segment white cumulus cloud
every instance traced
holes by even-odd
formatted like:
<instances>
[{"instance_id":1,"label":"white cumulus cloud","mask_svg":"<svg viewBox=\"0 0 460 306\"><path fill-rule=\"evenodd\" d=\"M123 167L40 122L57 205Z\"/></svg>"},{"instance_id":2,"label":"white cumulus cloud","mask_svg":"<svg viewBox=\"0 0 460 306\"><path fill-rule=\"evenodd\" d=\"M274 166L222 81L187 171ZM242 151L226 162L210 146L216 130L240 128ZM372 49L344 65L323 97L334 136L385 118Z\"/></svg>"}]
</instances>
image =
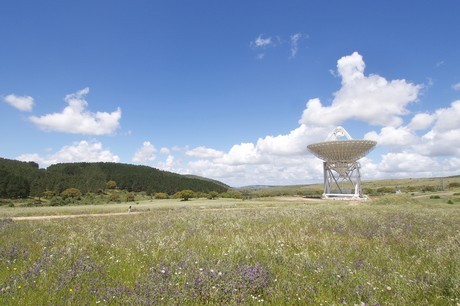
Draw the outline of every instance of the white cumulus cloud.
<instances>
[{"instance_id":1,"label":"white cumulus cloud","mask_svg":"<svg viewBox=\"0 0 460 306\"><path fill-rule=\"evenodd\" d=\"M343 57L338 61L337 67L338 72L342 79L342 87L334 94L335 96L330 106L324 106L319 99L310 99L300 121L302 123L308 125L317 125L321 126L330 125L339 125L344 121L350 119L357 119L373 125L383 125L398 126L403 123L401 116L408 114L407 106L411 103L416 101L419 92L422 86L409 83L404 80L398 80L388 81L384 78L377 75L372 75L366 76L364 73L365 64L360 54L355 52L351 55Z\"/></svg>"},{"instance_id":2,"label":"white cumulus cloud","mask_svg":"<svg viewBox=\"0 0 460 306\"><path fill-rule=\"evenodd\" d=\"M45 130L76 134L99 135L112 134L119 126L119 121L121 118L121 109L119 108L111 113L103 112L98 112L94 113L87 110L88 104L84 97L89 93L89 88L85 88L75 93L65 96L65 100L68 105L59 113L54 113L41 116L31 116L30 120L40 128Z\"/></svg>"},{"instance_id":3,"label":"white cumulus cloud","mask_svg":"<svg viewBox=\"0 0 460 306\"><path fill-rule=\"evenodd\" d=\"M242 143L233 146L229 151L217 159L218 162L223 164L232 165L253 164L257 164L263 162L263 157L260 152L253 143Z\"/></svg>"},{"instance_id":4,"label":"white cumulus cloud","mask_svg":"<svg viewBox=\"0 0 460 306\"><path fill-rule=\"evenodd\" d=\"M169 155L171 151L169 148L163 147L160 149L160 154L167 155Z\"/></svg>"},{"instance_id":5,"label":"white cumulus cloud","mask_svg":"<svg viewBox=\"0 0 460 306\"><path fill-rule=\"evenodd\" d=\"M414 116L411 120L410 124L408 126L409 129L416 131L425 129L431 126L435 119L436 119L435 116L425 113L419 113Z\"/></svg>"},{"instance_id":6,"label":"white cumulus cloud","mask_svg":"<svg viewBox=\"0 0 460 306\"><path fill-rule=\"evenodd\" d=\"M365 134L364 138L370 140L378 141L376 142L382 146L394 146L398 147L411 145L419 142L419 137L416 136L409 128L405 127L399 127L397 128L390 126L381 129L381 132L378 134L374 131Z\"/></svg>"},{"instance_id":7,"label":"white cumulus cloud","mask_svg":"<svg viewBox=\"0 0 460 306\"><path fill-rule=\"evenodd\" d=\"M452 87L454 90L460 90L460 81L459 83L453 84Z\"/></svg>"},{"instance_id":8,"label":"white cumulus cloud","mask_svg":"<svg viewBox=\"0 0 460 306\"><path fill-rule=\"evenodd\" d=\"M194 157L205 158L216 158L221 157L225 154L221 151L220 151L202 146L186 151L186 155Z\"/></svg>"},{"instance_id":9,"label":"white cumulus cloud","mask_svg":"<svg viewBox=\"0 0 460 306\"><path fill-rule=\"evenodd\" d=\"M4 97L4 101L17 109L21 111L32 111L33 106L34 104L34 100L32 97L28 96L17 96L13 94L11 94Z\"/></svg>"},{"instance_id":10,"label":"white cumulus cloud","mask_svg":"<svg viewBox=\"0 0 460 306\"><path fill-rule=\"evenodd\" d=\"M332 126L326 127L318 126L320 127L308 126L301 124L299 127L293 130L289 134L274 136L267 136L264 138L260 138L257 142L257 148L261 153L278 156L283 155L287 156L292 155L305 154L307 145L315 142L322 141L332 129Z\"/></svg>"},{"instance_id":11,"label":"white cumulus cloud","mask_svg":"<svg viewBox=\"0 0 460 306\"><path fill-rule=\"evenodd\" d=\"M142 163L147 163L147 162L155 160L156 156L155 154L157 151L153 144L152 144L148 141L144 141L142 147L137 150L134 155L132 159L133 162Z\"/></svg>"},{"instance_id":12,"label":"white cumulus cloud","mask_svg":"<svg viewBox=\"0 0 460 306\"><path fill-rule=\"evenodd\" d=\"M36 153L24 154L16 157L17 160L26 161L35 161L42 167L46 167L52 164L60 163L81 162L119 162L120 158L119 157L103 147L102 143L95 141L88 141L82 140L82 141L73 143L72 145L62 147L60 150L55 153L45 156L41 156Z\"/></svg>"},{"instance_id":13,"label":"white cumulus cloud","mask_svg":"<svg viewBox=\"0 0 460 306\"><path fill-rule=\"evenodd\" d=\"M440 165L433 159L429 157L419 154L412 152L404 152L390 153L383 155L382 160L379 166L379 170L384 172L403 173L423 173L428 172L432 169L434 169Z\"/></svg>"}]
</instances>

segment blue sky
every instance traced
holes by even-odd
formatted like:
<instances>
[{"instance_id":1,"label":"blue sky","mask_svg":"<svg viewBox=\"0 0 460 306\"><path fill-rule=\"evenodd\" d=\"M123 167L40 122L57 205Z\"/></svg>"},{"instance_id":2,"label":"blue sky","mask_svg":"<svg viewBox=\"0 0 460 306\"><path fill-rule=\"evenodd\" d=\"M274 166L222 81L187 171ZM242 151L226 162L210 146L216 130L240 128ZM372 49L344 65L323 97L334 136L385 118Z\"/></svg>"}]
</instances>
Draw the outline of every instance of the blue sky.
<instances>
[{"instance_id":1,"label":"blue sky","mask_svg":"<svg viewBox=\"0 0 460 306\"><path fill-rule=\"evenodd\" d=\"M146 165L174 172L201 175L220 180L232 186L255 184L300 184L322 182L322 164L305 149L308 144L324 140L335 126L342 125L353 137L377 140L379 145L368 157L361 160L363 179L460 175L460 1L114 1L1 1L0 38L0 99L1 157L22 160L34 160L44 167L57 162L88 161L111 161Z\"/></svg>"}]
</instances>

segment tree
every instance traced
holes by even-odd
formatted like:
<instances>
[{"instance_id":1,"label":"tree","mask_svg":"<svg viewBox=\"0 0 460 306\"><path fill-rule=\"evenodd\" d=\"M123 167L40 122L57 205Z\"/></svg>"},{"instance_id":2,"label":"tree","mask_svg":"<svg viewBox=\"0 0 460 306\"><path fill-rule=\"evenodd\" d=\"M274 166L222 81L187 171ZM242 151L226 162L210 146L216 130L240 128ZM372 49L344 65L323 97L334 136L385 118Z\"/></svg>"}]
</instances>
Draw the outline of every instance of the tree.
<instances>
[{"instance_id":1,"label":"tree","mask_svg":"<svg viewBox=\"0 0 460 306\"><path fill-rule=\"evenodd\" d=\"M187 201L195 196L195 193L191 190L183 190L177 193L176 193L178 197L182 199L182 201Z\"/></svg>"},{"instance_id":2,"label":"tree","mask_svg":"<svg viewBox=\"0 0 460 306\"><path fill-rule=\"evenodd\" d=\"M106 183L106 187L109 189L116 189L117 185L117 183L115 181L111 180L110 180Z\"/></svg>"},{"instance_id":3,"label":"tree","mask_svg":"<svg viewBox=\"0 0 460 306\"><path fill-rule=\"evenodd\" d=\"M25 198L29 195L30 189L30 185L27 179L21 177L15 176L11 176L9 181L7 185L6 192L9 198Z\"/></svg>"},{"instance_id":4,"label":"tree","mask_svg":"<svg viewBox=\"0 0 460 306\"><path fill-rule=\"evenodd\" d=\"M209 192L207 198L211 200L212 200L218 197L219 193L218 195L218 192L214 191L210 191L212 192Z\"/></svg>"},{"instance_id":5,"label":"tree","mask_svg":"<svg viewBox=\"0 0 460 306\"><path fill-rule=\"evenodd\" d=\"M80 198L81 194L80 190L76 188L67 188L60 194L63 199L70 198Z\"/></svg>"},{"instance_id":6,"label":"tree","mask_svg":"<svg viewBox=\"0 0 460 306\"><path fill-rule=\"evenodd\" d=\"M1 169L0 170L0 197L7 198L26 198L29 194L30 190L30 186L29 182L26 178L17 176Z\"/></svg>"}]
</instances>

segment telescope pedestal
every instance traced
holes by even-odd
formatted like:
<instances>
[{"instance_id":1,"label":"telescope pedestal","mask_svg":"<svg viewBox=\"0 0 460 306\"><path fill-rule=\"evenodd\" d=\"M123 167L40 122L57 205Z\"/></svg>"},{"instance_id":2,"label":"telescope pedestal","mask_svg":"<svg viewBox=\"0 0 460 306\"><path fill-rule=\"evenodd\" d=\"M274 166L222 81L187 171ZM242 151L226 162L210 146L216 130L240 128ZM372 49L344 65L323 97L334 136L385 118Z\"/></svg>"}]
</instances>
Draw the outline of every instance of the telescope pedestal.
<instances>
[{"instance_id":1,"label":"telescope pedestal","mask_svg":"<svg viewBox=\"0 0 460 306\"><path fill-rule=\"evenodd\" d=\"M367 196L363 195L361 188L360 167L359 162L356 161L352 162L323 162L324 174L324 189L323 198L330 199L337 199L344 200L342 199L357 200L366 200Z\"/></svg>"}]
</instances>

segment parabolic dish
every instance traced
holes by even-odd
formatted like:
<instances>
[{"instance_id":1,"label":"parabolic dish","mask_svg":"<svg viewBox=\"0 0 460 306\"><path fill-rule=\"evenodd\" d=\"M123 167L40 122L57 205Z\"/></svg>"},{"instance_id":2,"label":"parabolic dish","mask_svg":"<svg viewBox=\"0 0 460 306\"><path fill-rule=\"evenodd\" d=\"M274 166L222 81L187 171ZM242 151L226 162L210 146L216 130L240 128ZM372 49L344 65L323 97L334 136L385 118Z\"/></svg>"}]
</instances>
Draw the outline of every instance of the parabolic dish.
<instances>
[{"instance_id":1,"label":"parabolic dish","mask_svg":"<svg viewBox=\"0 0 460 306\"><path fill-rule=\"evenodd\" d=\"M356 140L351 139L347 140L342 140L326 141L318 143L311 144L306 147L317 157L327 162L354 162L368 154L374 147L377 143L376 141L366 140Z\"/></svg>"}]
</instances>

